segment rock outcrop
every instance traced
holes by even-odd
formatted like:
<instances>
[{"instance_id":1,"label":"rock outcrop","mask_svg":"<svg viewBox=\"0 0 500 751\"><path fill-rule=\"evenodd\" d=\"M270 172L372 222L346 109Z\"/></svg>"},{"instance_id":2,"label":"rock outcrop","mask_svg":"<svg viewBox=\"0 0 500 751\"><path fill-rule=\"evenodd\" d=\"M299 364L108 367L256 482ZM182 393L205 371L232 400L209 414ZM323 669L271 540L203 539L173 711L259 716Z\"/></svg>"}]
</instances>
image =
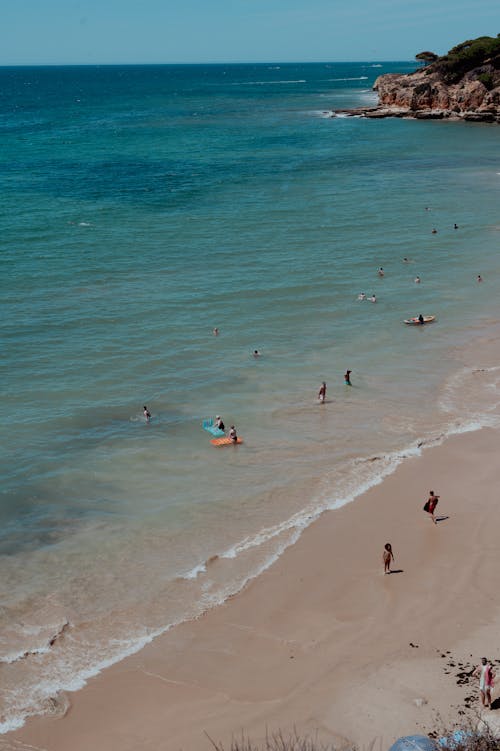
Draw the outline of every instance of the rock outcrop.
<instances>
[{"instance_id":1,"label":"rock outcrop","mask_svg":"<svg viewBox=\"0 0 500 751\"><path fill-rule=\"evenodd\" d=\"M373 87L379 97L379 106L370 108L350 111L350 113L372 117L409 117L425 119L440 119L447 118L500 123L500 38L483 37L457 46L446 55L410 74L386 74L378 77Z\"/></svg>"}]
</instances>

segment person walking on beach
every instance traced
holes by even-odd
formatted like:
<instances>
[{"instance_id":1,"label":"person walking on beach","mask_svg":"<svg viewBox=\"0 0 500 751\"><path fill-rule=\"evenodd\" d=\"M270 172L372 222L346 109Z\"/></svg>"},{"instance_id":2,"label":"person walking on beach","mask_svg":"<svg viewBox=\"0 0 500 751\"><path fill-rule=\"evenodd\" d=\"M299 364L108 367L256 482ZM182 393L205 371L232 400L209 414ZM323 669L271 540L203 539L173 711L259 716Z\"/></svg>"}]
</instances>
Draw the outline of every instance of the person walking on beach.
<instances>
[{"instance_id":1,"label":"person walking on beach","mask_svg":"<svg viewBox=\"0 0 500 751\"><path fill-rule=\"evenodd\" d=\"M384 547L383 555L384 569L384 574L391 574L390 564L391 566L391 559L394 563L394 557L391 544L387 542Z\"/></svg>"},{"instance_id":2,"label":"person walking on beach","mask_svg":"<svg viewBox=\"0 0 500 751\"><path fill-rule=\"evenodd\" d=\"M148 422L149 423L151 419L151 414L148 409L146 405L144 405L143 408L143 412L146 422Z\"/></svg>"},{"instance_id":3,"label":"person walking on beach","mask_svg":"<svg viewBox=\"0 0 500 751\"><path fill-rule=\"evenodd\" d=\"M344 375L345 385L353 386L352 385L350 378L350 375L352 371L348 369Z\"/></svg>"},{"instance_id":4,"label":"person walking on beach","mask_svg":"<svg viewBox=\"0 0 500 751\"><path fill-rule=\"evenodd\" d=\"M424 510L430 515L434 524L438 524L434 516L434 512L438 503L440 496L436 495L432 489L429 494L429 498L424 506Z\"/></svg>"},{"instance_id":5,"label":"person walking on beach","mask_svg":"<svg viewBox=\"0 0 500 751\"><path fill-rule=\"evenodd\" d=\"M318 394L318 399L320 403L324 403L326 399L326 382L322 382Z\"/></svg>"},{"instance_id":6,"label":"person walking on beach","mask_svg":"<svg viewBox=\"0 0 500 751\"><path fill-rule=\"evenodd\" d=\"M479 684L482 706L491 709L491 691L494 684L494 673L491 665L485 656L481 660L481 664L474 670L474 676L479 679Z\"/></svg>"}]
</instances>

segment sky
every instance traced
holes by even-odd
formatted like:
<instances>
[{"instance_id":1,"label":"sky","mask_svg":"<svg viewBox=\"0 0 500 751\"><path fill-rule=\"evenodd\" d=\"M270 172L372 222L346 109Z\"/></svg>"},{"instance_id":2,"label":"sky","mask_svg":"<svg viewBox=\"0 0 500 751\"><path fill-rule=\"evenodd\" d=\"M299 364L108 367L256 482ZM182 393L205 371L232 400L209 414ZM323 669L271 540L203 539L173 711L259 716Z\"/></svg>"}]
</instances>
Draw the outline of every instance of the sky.
<instances>
[{"instance_id":1,"label":"sky","mask_svg":"<svg viewBox=\"0 0 500 751\"><path fill-rule=\"evenodd\" d=\"M500 31L500 0L1 0L0 65L69 64L174 63L413 60L416 53L427 50L442 54L458 43L481 35L496 36Z\"/></svg>"}]
</instances>

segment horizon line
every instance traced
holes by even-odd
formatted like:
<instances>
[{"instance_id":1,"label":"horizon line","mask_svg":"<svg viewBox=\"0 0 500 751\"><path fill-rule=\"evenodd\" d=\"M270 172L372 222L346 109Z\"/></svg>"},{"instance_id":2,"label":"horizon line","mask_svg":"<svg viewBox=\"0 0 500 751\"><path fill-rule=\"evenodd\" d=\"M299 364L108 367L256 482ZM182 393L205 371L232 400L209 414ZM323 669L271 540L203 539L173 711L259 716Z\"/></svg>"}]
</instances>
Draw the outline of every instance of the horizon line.
<instances>
[{"instance_id":1,"label":"horizon line","mask_svg":"<svg viewBox=\"0 0 500 751\"><path fill-rule=\"evenodd\" d=\"M132 67L145 66L193 66L202 65L206 66L233 65L286 65L299 64L308 65L321 64L325 65L334 64L368 63L368 64L401 63L411 63L420 64L420 61L412 59L378 59L342 60L272 60L226 61L172 62L62 62L0 63L0 68L50 67L124 67L128 66Z\"/></svg>"}]
</instances>

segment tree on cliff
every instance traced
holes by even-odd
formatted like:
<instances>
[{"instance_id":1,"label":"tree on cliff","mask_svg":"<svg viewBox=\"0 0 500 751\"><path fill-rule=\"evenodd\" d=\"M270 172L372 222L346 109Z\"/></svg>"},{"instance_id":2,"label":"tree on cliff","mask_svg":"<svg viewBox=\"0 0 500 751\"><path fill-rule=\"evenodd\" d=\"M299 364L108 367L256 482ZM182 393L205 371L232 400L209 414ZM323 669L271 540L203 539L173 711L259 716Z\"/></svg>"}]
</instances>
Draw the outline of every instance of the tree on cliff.
<instances>
[{"instance_id":1,"label":"tree on cliff","mask_svg":"<svg viewBox=\"0 0 500 751\"><path fill-rule=\"evenodd\" d=\"M424 51L419 53L414 57L418 60L427 63L431 63L437 60L438 59L438 55L432 52L428 51Z\"/></svg>"}]
</instances>

